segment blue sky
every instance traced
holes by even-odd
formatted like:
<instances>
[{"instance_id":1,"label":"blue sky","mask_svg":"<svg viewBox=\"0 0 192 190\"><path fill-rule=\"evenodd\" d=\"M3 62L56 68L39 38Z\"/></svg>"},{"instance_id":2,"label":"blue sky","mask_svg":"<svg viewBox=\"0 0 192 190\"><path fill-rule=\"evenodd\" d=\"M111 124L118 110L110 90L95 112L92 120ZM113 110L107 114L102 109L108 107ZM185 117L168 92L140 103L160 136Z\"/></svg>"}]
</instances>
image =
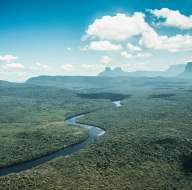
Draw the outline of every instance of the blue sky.
<instances>
[{"instance_id":1,"label":"blue sky","mask_svg":"<svg viewBox=\"0 0 192 190\"><path fill-rule=\"evenodd\" d=\"M101 71L106 66L110 66L114 67L119 66L128 71L141 70L164 70L171 65L184 63L186 61L191 59L192 53L192 21L192 5L190 0L143 0L141 1L131 0L48 0L0 0L0 80L21 81L33 76L44 74L53 75L94 75Z\"/></svg>"}]
</instances>

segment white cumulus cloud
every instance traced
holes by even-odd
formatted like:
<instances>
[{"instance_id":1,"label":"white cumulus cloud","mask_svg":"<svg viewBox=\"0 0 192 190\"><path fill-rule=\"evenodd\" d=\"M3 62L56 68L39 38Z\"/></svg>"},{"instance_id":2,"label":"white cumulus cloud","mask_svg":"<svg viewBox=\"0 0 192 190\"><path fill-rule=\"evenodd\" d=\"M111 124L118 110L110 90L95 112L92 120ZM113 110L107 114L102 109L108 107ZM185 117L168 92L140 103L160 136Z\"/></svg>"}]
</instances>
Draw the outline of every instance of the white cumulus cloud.
<instances>
[{"instance_id":1,"label":"white cumulus cloud","mask_svg":"<svg viewBox=\"0 0 192 190\"><path fill-rule=\"evenodd\" d=\"M142 49L138 46L136 46L130 43L127 44L127 49L132 52L142 51Z\"/></svg>"},{"instance_id":2,"label":"white cumulus cloud","mask_svg":"<svg viewBox=\"0 0 192 190\"><path fill-rule=\"evenodd\" d=\"M143 33L139 43L140 43L140 45L146 48L156 49L157 50L167 50L171 52L183 51L187 51L192 50L192 36L190 35L183 35L179 34L174 36L160 35L157 34L154 29L150 28L149 27L148 31Z\"/></svg>"},{"instance_id":3,"label":"white cumulus cloud","mask_svg":"<svg viewBox=\"0 0 192 190\"><path fill-rule=\"evenodd\" d=\"M122 46L118 44L110 43L112 42L108 41L104 40L106 41L94 41L90 42L89 46L88 47L89 50L106 51L114 51L122 49Z\"/></svg>"},{"instance_id":4,"label":"white cumulus cloud","mask_svg":"<svg viewBox=\"0 0 192 190\"><path fill-rule=\"evenodd\" d=\"M177 27L183 29L188 29L192 28L192 15L188 16L186 16L180 13L180 11L176 10L171 10L167 8L161 8L163 9L159 9L149 10L152 14L159 18L163 18L166 20L160 24L163 24L161 25Z\"/></svg>"},{"instance_id":5,"label":"white cumulus cloud","mask_svg":"<svg viewBox=\"0 0 192 190\"><path fill-rule=\"evenodd\" d=\"M5 55L1 55L0 57L0 61L10 63L10 62L14 62L14 61L18 60L18 56L14 56L9 54Z\"/></svg>"},{"instance_id":6,"label":"white cumulus cloud","mask_svg":"<svg viewBox=\"0 0 192 190\"><path fill-rule=\"evenodd\" d=\"M192 50L192 35L188 34L178 34L173 36L163 35L159 35L145 20L145 15L140 12L135 12L134 14L130 15L123 14L119 13L114 16L104 16L100 19L96 19L93 23L89 25L87 30L86 35L92 39L96 37L100 39L121 41L124 42L128 40L132 37L137 36L139 39L139 43L140 47L132 44L128 42L127 49L128 52L124 51L120 54L123 56L128 58L132 57L129 53L144 51L145 48L159 50L166 50L170 52L187 51ZM173 11L166 8L159 10L149 10L157 16L166 16L166 20L165 23L170 25L174 25L173 20L176 18L178 26L183 27L185 25L189 27L191 25L190 22L191 16L187 17L183 15L181 15L179 11ZM101 50L108 49L104 45L102 46L98 43L92 42L90 47L93 49L103 49ZM111 42L107 42L108 46ZM176 16L172 15L178 15Z\"/></svg>"},{"instance_id":7,"label":"white cumulus cloud","mask_svg":"<svg viewBox=\"0 0 192 190\"><path fill-rule=\"evenodd\" d=\"M96 19L93 23L89 25L87 30L86 32L86 36L89 37L97 37L101 39L112 40L124 41L133 36L141 34L144 31L148 28L148 24L146 23L144 19L145 15L144 14L139 12L136 12L132 15L128 15L120 13L119 13L114 16L104 16L100 19Z\"/></svg>"},{"instance_id":8,"label":"white cumulus cloud","mask_svg":"<svg viewBox=\"0 0 192 190\"><path fill-rule=\"evenodd\" d=\"M150 53L144 52L136 53L132 54L134 53L129 53L125 51L122 51L120 55L123 57L127 59L140 58L147 58L152 57L152 54Z\"/></svg>"},{"instance_id":9,"label":"white cumulus cloud","mask_svg":"<svg viewBox=\"0 0 192 190\"><path fill-rule=\"evenodd\" d=\"M133 57L133 55L125 51L122 51L121 54L121 56L127 59L129 59Z\"/></svg>"}]
</instances>

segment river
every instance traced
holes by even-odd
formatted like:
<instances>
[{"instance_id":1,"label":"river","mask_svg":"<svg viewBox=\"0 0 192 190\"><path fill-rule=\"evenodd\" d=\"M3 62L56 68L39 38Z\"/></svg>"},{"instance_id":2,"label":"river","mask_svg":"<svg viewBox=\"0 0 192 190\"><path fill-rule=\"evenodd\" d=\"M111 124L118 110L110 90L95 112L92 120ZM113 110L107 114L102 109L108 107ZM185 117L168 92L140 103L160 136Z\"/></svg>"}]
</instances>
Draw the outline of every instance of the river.
<instances>
[{"instance_id":1,"label":"river","mask_svg":"<svg viewBox=\"0 0 192 190\"><path fill-rule=\"evenodd\" d=\"M62 156L66 156L74 153L84 148L89 144L94 142L98 137L104 135L105 133L106 132L102 129L98 127L91 125L82 124L77 121L80 118L85 116L87 114L80 114L75 116L74 116L66 120L67 123L70 124L75 125L88 130L88 138L85 140L81 142L76 144L70 145L64 148L59 150L42 156L34 159L18 163L13 165L2 167L0 169L0 176L2 176L7 175L11 173L15 173L27 170L40 165L49 161L57 157ZM113 104L117 107L118 107L122 106L120 101L114 101Z\"/></svg>"}]
</instances>

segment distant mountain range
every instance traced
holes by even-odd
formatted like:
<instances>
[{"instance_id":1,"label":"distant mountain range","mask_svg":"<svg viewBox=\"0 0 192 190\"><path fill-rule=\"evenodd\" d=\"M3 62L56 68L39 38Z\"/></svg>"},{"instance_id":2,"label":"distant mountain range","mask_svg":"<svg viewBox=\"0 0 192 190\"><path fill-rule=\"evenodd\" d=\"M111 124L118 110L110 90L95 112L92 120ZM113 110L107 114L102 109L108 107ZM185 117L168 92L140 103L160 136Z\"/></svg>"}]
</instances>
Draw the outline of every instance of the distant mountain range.
<instances>
[{"instance_id":1,"label":"distant mountain range","mask_svg":"<svg viewBox=\"0 0 192 190\"><path fill-rule=\"evenodd\" d=\"M105 70L98 74L98 76L107 77L113 77L124 76L128 76L129 74L129 73L124 71L119 67L112 69L110 67L106 67Z\"/></svg>"},{"instance_id":2,"label":"distant mountain range","mask_svg":"<svg viewBox=\"0 0 192 190\"><path fill-rule=\"evenodd\" d=\"M142 71L128 72L124 71L119 67L112 69L110 67L106 67L104 71L98 74L98 76L103 77L115 77L122 76L139 77L159 77L157 76L164 77L175 77L179 75L185 71L186 64L181 64L177 65L174 65L170 66L170 68L165 71Z\"/></svg>"},{"instance_id":3,"label":"distant mountain range","mask_svg":"<svg viewBox=\"0 0 192 190\"><path fill-rule=\"evenodd\" d=\"M104 71L98 74L100 75L96 76L39 76L30 78L24 83L13 83L5 81L0 81L0 87L9 87L17 85L21 86L25 84L30 85L50 86L59 87L70 89L74 89L78 90L81 89L96 88L94 89L101 88L106 89L115 83L121 83L121 77L124 77L125 82L127 77L127 82L136 83L139 81L140 84L142 81L150 83L151 78L154 77L154 79L153 80L157 82L160 78L164 82L168 80L165 78L175 78L176 80L185 79L192 79L192 62L190 62L186 64L182 64L171 66L170 68L165 71L146 71L126 72L124 71L119 67L112 69L110 67L106 67ZM105 77L105 82L103 82L103 78L101 77Z\"/></svg>"},{"instance_id":4,"label":"distant mountain range","mask_svg":"<svg viewBox=\"0 0 192 190\"><path fill-rule=\"evenodd\" d=\"M184 72L179 75L179 77L186 78L192 78L192 62L188 62L186 66L185 65L185 69Z\"/></svg>"}]
</instances>

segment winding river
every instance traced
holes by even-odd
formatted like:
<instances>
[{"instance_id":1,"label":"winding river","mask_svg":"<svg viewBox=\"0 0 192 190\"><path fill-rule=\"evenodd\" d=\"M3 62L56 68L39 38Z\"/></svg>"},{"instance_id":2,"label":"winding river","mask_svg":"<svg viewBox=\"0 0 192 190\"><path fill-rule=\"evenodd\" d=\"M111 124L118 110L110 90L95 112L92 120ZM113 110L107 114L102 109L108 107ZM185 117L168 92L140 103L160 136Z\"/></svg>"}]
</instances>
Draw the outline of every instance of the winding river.
<instances>
[{"instance_id":1,"label":"winding river","mask_svg":"<svg viewBox=\"0 0 192 190\"><path fill-rule=\"evenodd\" d=\"M67 120L65 121L69 124L75 125L88 130L88 138L85 140L81 142L76 144L70 145L64 148L54 152L41 156L41 157L26 161L16 164L8 166L2 167L0 169L0 176L4 176L9 174L11 173L15 173L27 170L40 165L49 161L57 157L62 156L66 156L74 153L84 148L89 144L94 142L98 137L103 135L106 132L102 129L92 125L88 125L79 123L78 122L77 120L82 117L86 115L85 114L81 114L70 118ZM113 103L116 107L120 107L121 106L121 102L119 101L114 101Z\"/></svg>"},{"instance_id":2,"label":"winding river","mask_svg":"<svg viewBox=\"0 0 192 190\"><path fill-rule=\"evenodd\" d=\"M121 107L122 105L120 100L116 101L111 102L117 107Z\"/></svg>"}]
</instances>

